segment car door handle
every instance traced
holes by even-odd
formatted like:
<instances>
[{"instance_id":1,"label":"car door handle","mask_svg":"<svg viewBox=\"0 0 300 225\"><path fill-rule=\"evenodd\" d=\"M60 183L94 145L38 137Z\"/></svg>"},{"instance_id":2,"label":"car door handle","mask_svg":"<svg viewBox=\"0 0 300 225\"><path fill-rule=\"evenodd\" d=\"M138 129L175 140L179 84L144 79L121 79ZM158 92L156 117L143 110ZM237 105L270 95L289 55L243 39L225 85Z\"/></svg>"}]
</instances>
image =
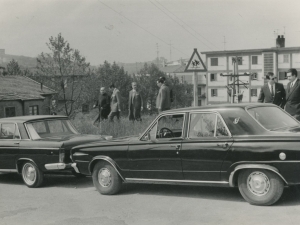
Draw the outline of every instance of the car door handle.
<instances>
[{"instance_id":1,"label":"car door handle","mask_svg":"<svg viewBox=\"0 0 300 225\"><path fill-rule=\"evenodd\" d=\"M175 145L170 145L170 147L175 147L177 151L178 150L179 150L181 145L179 144Z\"/></svg>"},{"instance_id":2,"label":"car door handle","mask_svg":"<svg viewBox=\"0 0 300 225\"><path fill-rule=\"evenodd\" d=\"M228 147L228 143L226 141L225 143L219 144L217 144L218 147L227 148Z\"/></svg>"},{"instance_id":3,"label":"car door handle","mask_svg":"<svg viewBox=\"0 0 300 225\"><path fill-rule=\"evenodd\" d=\"M13 144L18 145L19 145L19 142L16 142Z\"/></svg>"}]
</instances>

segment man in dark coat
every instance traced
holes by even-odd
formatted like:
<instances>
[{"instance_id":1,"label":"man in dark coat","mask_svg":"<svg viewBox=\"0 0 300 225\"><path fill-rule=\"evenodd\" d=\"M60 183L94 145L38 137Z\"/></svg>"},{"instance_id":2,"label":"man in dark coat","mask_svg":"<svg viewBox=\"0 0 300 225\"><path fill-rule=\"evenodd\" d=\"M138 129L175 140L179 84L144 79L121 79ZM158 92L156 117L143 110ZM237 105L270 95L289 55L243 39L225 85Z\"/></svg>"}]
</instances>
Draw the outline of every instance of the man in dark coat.
<instances>
[{"instance_id":1,"label":"man in dark coat","mask_svg":"<svg viewBox=\"0 0 300 225\"><path fill-rule=\"evenodd\" d=\"M134 121L134 120L141 121L141 112L143 109L143 100L141 94L137 89L137 84L136 82L132 82L132 89L129 93L129 105L128 103L129 109L129 120Z\"/></svg>"},{"instance_id":2,"label":"man in dark coat","mask_svg":"<svg viewBox=\"0 0 300 225\"><path fill-rule=\"evenodd\" d=\"M160 77L157 81L157 86L160 87L156 100L156 106L158 110L159 114L160 113L165 110L169 110L171 106L170 91L169 87L165 85L165 79L164 77Z\"/></svg>"},{"instance_id":3,"label":"man in dark coat","mask_svg":"<svg viewBox=\"0 0 300 225\"><path fill-rule=\"evenodd\" d=\"M94 124L108 118L108 116L110 112L110 98L108 94L106 93L105 88L106 87L101 87L100 89L100 93L97 100L96 101L93 107L95 107L94 108L98 106L99 110L99 114L94 123Z\"/></svg>"},{"instance_id":4,"label":"man in dark coat","mask_svg":"<svg viewBox=\"0 0 300 225\"><path fill-rule=\"evenodd\" d=\"M287 85L287 95L286 99L287 101L285 109L289 114L297 118L299 118L300 114L300 82L298 78L297 77L297 70L293 68L291 68L287 73L287 78L288 78L290 82Z\"/></svg>"},{"instance_id":5,"label":"man in dark coat","mask_svg":"<svg viewBox=\"0 0 300 225\"><path fill-rule=\"evenodd\" d=\"M109 121L113 121L114 117L116 116L119 121L121 109L121 98L120 91L116 88L114 84L111 84L109 87L110 91L112 91L111 99L111 103L110 105L111 111L108 116L109 120Z\"/></svg>"},{"instance_id":6,"label":"man in dark coat","mask_svg":"<svg viewBox=\"0 0 300 225\"><path fill-rule=\"evenodd\" d=\"M286 101L286 93L283 84L275 82L276 77L274 75L272 72L268 72L268 73L266 76L267 81L268 81L261 89L260 94L258 100L258 102L272 103L283 108L284 108Z\"/></svg>"}]
</instances>

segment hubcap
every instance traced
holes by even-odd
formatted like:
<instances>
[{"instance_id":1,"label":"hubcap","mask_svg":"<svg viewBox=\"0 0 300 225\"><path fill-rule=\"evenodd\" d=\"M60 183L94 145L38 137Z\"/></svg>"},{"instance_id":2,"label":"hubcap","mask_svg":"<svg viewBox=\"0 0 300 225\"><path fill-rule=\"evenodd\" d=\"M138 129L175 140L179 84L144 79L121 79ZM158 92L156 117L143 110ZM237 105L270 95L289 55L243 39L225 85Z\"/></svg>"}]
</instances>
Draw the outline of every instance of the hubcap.
<instances>
[{"instance_id":1,"label":"hubcap","mask_svg":"<svg viewBox=\"0 0 300 225\"><path fill-rule=\"evenodd\" d=\"M249 191L253 194L257 196L261 196L265 195L269 192L270 188L270 183L269 179L264 173L257 171L252 173L248 176L247 183L247 187Z\"/></svg>"},{"instance_id":2,"label":"hubcap","mask_svg":"<svg viewBox=\"0 0 300 225\"><path fill-rule=\"evenodd\" d=\"M35 184L34 183L36 180L36 171L34 167L30 164L25 164L23 168L22 174L23 176L24 181L29 185Z\"/></svg>"},{"instance_id":3,"label":"hubcap","mask_svg":"<svg viewBox=\"0 0 300 225\"><path fill-rule=\"evenodd\" d=\"M112 179L111 180L111 175L110 171L106 168L102 168L102 170L101 168L98 174L98 180L99 184L103 187L107 187L111 185Z\"/></svg>"}]
</instances>

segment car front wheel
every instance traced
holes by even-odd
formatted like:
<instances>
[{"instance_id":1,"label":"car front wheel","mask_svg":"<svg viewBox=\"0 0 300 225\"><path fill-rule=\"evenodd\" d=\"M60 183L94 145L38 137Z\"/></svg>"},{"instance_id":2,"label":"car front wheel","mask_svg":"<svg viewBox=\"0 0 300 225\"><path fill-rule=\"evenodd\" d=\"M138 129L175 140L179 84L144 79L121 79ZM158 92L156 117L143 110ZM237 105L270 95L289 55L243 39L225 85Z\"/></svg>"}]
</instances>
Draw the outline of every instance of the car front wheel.
<instances>
[{"instance_id":1,"label":"car front wheel","mask_svg":"<svg viewBox=\"0 0 300 225\"><path fill-rule=\"evenodd\" d=\"M98 191L100 193L104 195L111 195L115 194L121 189L122 183L121 179L117 172L110 164L103 162L98 162L95 166L93 170L92 177L94 185Z\"/></svg>"},{"instance_id":2,"label":"car front wheel","mask_svg":"<svg viewBox=\"0 0 300 225\"><path fill-rule=\"evenodd\" d=\"M41 186L41 185L43 181L43 173L34 163L30 162L27 162L23 164L22 169L22 177L24 182L27 186L31 188L35 188Z\"/></svg>"},{"instance_id":3,"label":"car front wheel","mask_svg":"<svg viewBox=\"0 0 300 225\"><path fill-rule=\"evenodd\" d=\"M238 184L239 190L244 199L251 204L256 205L262 205L264 206L271 205L278 201L281 196L283 192L284 185L282 179L276 174L270 171L265 170L261 169L249 169L241 171L239 175L238 180Z\"/></svg>"}]
</instances>

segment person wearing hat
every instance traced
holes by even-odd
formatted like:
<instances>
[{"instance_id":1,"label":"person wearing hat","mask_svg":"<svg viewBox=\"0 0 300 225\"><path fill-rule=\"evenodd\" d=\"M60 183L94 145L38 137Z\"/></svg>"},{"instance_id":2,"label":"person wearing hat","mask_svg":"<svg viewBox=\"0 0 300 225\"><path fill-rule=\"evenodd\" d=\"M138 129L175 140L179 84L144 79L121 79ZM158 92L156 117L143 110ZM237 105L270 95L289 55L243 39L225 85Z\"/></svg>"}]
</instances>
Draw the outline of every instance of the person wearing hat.
<instances>
[{"instance_id":1,"label":"person wearing hat","mask_svg":"<svg viewBox=\"0 0 300 225\"><path fill-rule=\"evenodd\" d=\"M159 114L160 113L165 110L169 110L171 105L170 92L170 91L169 87L165 85L165 79L164 77L160 77L157 81L157 86L160 88L156 99L156 106L158 110Z\"/></svg>"},{"instance_id":2,"label":"person wearing hat","mask_svg":"<svg viewBox=\"0 0 300 225\"><path fill-rule=\"evenodd\" d=\"M258 100L258 102L265 103L272 103L283 108L285 108L284 107L286 103L286 93L283 84L275 82L276 77L275 77L273 72L268 72L266 76L267 82L262 88L261 88Z\"/></svg>"},{"instance_id":3,"label":"person wearing hat","mask_svg":"<svg viewBox=\"0 0 300 225\"><path fill-rule=\"evenodd\" d=\"M287 85L287 94L286 101L287 99L285 110L291 115L295 117L299 120L298 118L300 117L300 82L298 78L297 77L297 70L293 68L290 68L287 73L287 77L290 82Z\"/></svg>"}]
</instances>

